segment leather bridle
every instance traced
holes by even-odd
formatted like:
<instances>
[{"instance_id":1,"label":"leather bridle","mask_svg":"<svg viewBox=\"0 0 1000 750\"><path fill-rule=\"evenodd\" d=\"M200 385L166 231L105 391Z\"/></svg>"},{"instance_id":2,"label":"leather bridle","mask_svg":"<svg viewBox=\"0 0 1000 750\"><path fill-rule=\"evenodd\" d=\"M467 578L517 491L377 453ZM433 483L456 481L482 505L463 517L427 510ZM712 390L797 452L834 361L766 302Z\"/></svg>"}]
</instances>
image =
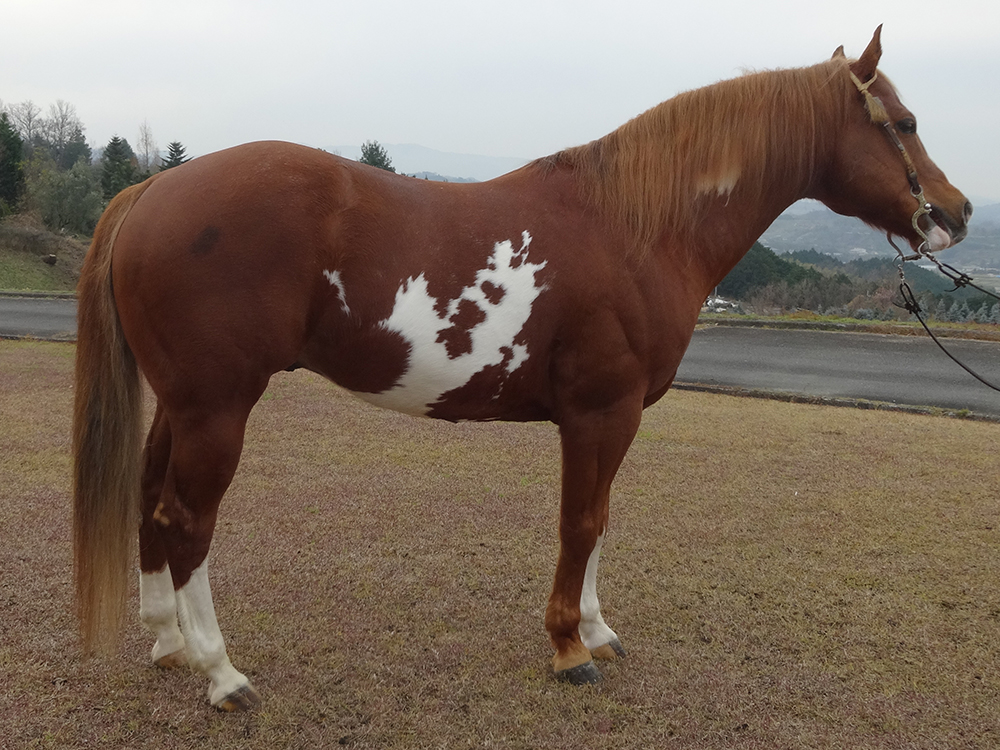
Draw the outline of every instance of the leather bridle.
<instances>
[{"instance_id":1,"label":"leather bridle","mask_svg":"<svg viewBox=\"0 0 1000 750\"><path fill-rule=\"evenodd\" d=\"M870 92L869 88L878 78L877 70L870 79L863 84L853 71L849 71L851 80L864 98L867 111L872 122L882 127L890 141L897 149L904 163L911 193L918 204L912 218L912 226L922 241L916 252L923 255L929 251L928 236L920 225L920 221L923 216L930 216L932 207L925 197L914 163L891 121L882 101Z\"/></svg>"}]
</instances>

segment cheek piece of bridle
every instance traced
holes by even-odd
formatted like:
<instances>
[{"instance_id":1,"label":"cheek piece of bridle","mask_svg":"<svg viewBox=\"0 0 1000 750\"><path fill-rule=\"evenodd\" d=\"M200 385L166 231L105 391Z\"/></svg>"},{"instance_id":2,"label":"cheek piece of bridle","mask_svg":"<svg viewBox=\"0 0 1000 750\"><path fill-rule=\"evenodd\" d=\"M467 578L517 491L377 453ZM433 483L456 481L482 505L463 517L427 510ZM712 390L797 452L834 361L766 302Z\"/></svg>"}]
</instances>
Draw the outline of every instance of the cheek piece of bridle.
<instances>
[{"instance_id":1,"label":"cheek piece of bridle","mask_svg":"<svg viewBox=\"0 0 1000 750\"><path fill-rule=\"evenodd\" d=\"M926 199L913 161L897 133L881 100L867 89L879 78L877 72L864 84L853 72L849 71L851 80L864 98L866 109L872 122L882 127L890 141L897 149L904 163L911 192L918 205L912 217L912 226L922 241L917 251L918 255L906 260L928 254L928 236L920 225L920 219L931 214L932 206ZM892 241L890 233L888 240L901 256L903 254Z\"/></svg>"},{"instance_id":2,"label":"cheek piece of bridle","mask_svg":"<svg viewBox=\"0 0 1000 750\"><path fill-rule=\"evenodd\" d=\"M850 78L865 100L866 109L872 122L882 127L890 141L897 149L904 163L911 193L918 204L912 218L912 225L921 242L913 255L906 256L894 242L890 232L885 236L898 255L897 267L900 280L899 290L903 301L902 307L914 315L937 346L952 360L980 382L994 390L1000 391L1000 387L988 381L960 361L944 347L928 326L921 314L922 310L905 278L903 266L905 262L925 258L934 263L942 273L956 285L952 291L968 286L1000 301L1000 296L973 283L972 277L937 259L930 250L928 236L920 225L921 218L931 215L932 206L926 199L913 162L895 129L882 102L867 89L877 80L877 72L864 84L853 72L849 70Z\"/></svg>"}]
</instances>

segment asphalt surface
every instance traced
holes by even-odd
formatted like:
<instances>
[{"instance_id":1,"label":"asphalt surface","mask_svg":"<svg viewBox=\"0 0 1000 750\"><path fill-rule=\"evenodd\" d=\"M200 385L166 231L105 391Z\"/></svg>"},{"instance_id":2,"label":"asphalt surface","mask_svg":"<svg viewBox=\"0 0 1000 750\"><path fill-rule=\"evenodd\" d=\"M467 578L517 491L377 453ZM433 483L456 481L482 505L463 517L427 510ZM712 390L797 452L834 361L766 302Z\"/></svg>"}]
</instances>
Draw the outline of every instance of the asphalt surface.
<instances>
[{"instance_id":1,"label":"asphalt surface","mask_svg":"<svg viewBox=\"0 0 1000 750\"><path fill-rule=\"evenodd\" d=\"M75 339L76 323L76 300L71 298L38 296L34 297L22 297L0 296L0 337L31 337L60 340L71 340Z\"/></svg>"},{"instance_id":2,"label":"asphalt surface","mask_svg":"<svg viewBox=\"0 0 1000 750\"><path fill-rule=\"evenodd\" d=\"M716 387L746 389L838 399L857 399L911 406L966 410L1000 419L1000 394L982 385L952 362L926 336L905 336L720 326L696 331L677 375L677 382ZM75 336L76 301L70 298L0 297L0 336L72 340ZM1000 381L1000 343L945 339L945 346L970 367L992 381Z\"/></svg>"},{"instance_id":3,"label":"asphalt surface","mask_svg":"<svg viewBox=\"0 0 1000 750\"><path fill-rule=\"evenodd\" d=\"M985 387L951 361L928 337L752 328L718 327L696 331L676 378L680 382L764 390L833 398L861 399L902 405L938 407L1000 417L1000 393ZM985 378L1000 385L1000 343L943 338L944 345L963 362Z\"/></svg>"}]
</instances>

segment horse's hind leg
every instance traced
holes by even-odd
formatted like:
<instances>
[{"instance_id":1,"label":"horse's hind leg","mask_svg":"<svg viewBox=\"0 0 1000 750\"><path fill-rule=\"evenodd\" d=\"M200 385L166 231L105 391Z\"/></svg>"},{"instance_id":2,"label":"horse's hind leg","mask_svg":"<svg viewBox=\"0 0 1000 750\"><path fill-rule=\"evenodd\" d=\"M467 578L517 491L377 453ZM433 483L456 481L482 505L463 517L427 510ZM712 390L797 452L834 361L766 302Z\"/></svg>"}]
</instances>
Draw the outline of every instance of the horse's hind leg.
<instances>
[{"instance_id":1,"label":"horse's hind leg","mask_svg":"<svg viewBox=\"0 0 1000 750\"><path fill-rule=\"evenodd\" d=\"M190 410L165 414L169 421L169 458L159 499L153 512L152 521L164 552L175 593L176 609L183 635L187 660L193 669L209 678L209 699L213 706L226 710L245 710L261 702L247 678L231 665L217 620L208 579L207 558L220 502L234 475L241 453L248 408L223 411Z\"/></svg>"},{"instance_id":2,"label":"horse's hind leg","mask_svg":"<svg viewBox=\"0 0 1000 750\"><path fill-rule=\"evenodd\" d=\"M140 569L140 618L156 638L152 651L152 660L158 666L166 668L178 667L186 663L185 642L178 623L175 593L165 550L154 515L161 498L169 460L171 443L169 422L164 415L162 405L158 404L155 416L145 445L142 491L142 521L139 533Z\"/></svg>"}]
</instances>

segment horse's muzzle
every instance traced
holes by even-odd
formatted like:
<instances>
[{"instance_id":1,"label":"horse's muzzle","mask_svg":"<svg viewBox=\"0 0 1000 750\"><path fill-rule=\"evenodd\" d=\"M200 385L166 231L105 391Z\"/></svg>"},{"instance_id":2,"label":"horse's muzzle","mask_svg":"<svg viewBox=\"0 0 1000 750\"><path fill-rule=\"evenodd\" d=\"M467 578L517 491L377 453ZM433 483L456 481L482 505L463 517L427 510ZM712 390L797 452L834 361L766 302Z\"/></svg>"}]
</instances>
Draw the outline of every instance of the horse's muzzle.
<instances>
[{"instance_id":1,"label":"horse's muzzle","mask_svg":"<svg viewBox=\"0 0 1000 750\"><path fill-rule=\"evenodd\" d=\"M950 247L960 242L968 235L968 222L972 215L973 209L971 202L965 201L961 208L961 214L957 218L937 205L931 205L930 217L934 225L928 235L931 246L930 251L936 251ZM947 242L942 235L947 234Z\"/></svg>"}]
</instances>

